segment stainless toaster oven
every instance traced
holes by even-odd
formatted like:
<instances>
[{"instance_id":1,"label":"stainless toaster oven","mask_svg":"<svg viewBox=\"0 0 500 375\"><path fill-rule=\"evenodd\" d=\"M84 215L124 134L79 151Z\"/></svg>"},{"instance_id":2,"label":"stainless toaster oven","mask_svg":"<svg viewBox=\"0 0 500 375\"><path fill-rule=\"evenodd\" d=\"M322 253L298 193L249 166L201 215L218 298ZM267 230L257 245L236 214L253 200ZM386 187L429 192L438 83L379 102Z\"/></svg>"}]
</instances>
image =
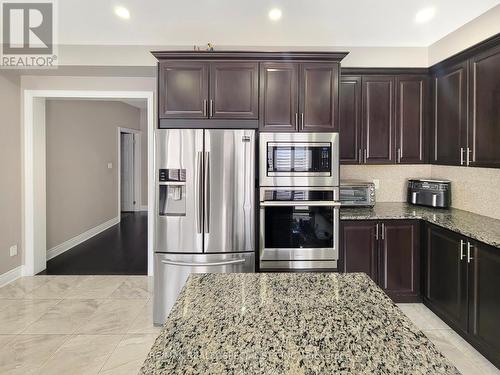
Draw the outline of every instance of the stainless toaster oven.
<instances>
[{"instance_id":1,"label":"stainless toaster oven","mask_svg":"<svg viewBox=\"0 0 500 375\"><path fill-rule=\"evenodd\" d=\"M356 180L342 180L340 183L340 201L342 206L349 207L370 207L375 205L375 184L372 182L368 182Z\"/></svg>"}]
</instances>

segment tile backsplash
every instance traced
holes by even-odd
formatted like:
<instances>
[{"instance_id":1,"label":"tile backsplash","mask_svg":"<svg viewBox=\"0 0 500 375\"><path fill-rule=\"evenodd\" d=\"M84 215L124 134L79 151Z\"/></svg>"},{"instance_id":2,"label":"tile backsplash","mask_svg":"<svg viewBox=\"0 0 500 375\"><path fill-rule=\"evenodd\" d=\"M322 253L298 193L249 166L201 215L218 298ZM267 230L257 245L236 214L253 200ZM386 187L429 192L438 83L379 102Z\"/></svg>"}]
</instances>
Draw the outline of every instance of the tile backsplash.
<instances>
[{"instance_id":1,"label":"tile backsplash","mask_svg":"<svg viewBox=\"0 0 500 375\"><path fill-rule=\"evenodd\" d=\"M381 202L406 202L407 180L411 178L426 178L447 179L452 182L452 207L495 218L500 219L500 169L427 165L341 165L340 170L341 179L357 179L369 181L378 181L378 188L376 192L376 201Z\"/></svg>"}]
</instances>

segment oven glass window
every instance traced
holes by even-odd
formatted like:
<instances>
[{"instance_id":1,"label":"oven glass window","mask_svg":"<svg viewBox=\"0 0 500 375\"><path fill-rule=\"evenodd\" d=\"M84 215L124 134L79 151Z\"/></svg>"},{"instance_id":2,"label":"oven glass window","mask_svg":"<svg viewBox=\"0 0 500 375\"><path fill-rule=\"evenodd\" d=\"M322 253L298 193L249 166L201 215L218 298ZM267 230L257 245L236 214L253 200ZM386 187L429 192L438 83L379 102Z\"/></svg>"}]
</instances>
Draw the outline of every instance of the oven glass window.
<instances>
[{"instance_id":1,"label":"oven glass window","mask_svg":"<svg viewBox=\"0 0 500 375\"><path fill-rule=\"evenodd\" d=\"M331 153L331 146L300 146L280 145L273 144L268 146L268 172L323 172L330 173Z\"/></svg>"},{"instance_id":2,"label":"oven glass window","mask_svg":"<svg viewBox=\"0 0 500 375\"><path fill-rule=\"evenodd\" d=\"M334 247L333 228L334 217L333 214L333 208L316 206L300 207L287 206L285 207L266 207L265 212L265 248L330 248Z\"/></svg>"}]
</instances>

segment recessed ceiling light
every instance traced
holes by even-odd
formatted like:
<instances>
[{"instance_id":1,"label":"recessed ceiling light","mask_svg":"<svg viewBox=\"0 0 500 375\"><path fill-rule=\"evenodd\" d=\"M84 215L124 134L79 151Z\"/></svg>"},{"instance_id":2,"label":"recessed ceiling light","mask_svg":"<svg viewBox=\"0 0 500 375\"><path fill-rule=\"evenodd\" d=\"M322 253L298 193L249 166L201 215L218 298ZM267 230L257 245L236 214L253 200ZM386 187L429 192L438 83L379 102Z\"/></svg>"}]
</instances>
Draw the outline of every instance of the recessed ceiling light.
<instances>
[{"instance_id":1,"label":"recessed ceiling light","mask_svg":"<svg viewBox=\"0 0 500 375\"><path fill-rule=\"evenodd\" d=\"M417 12L416 16L415 17L415 22L420 24L421 23L425 23L429 21L434 17L436 13L436 9L433 7L426 7L428 8L424 8Z\"/></svg>"},{"instance_id":2,"label":"recessed ceiling light","mask_svg":"<svg viewBox=\"0 0 500 375\"><path fill-rule=\"evenodd\" d=\"M274 8L270 10L268 14L269 18L273 21L277 21L281 19L282 15L282 13L281 9L277 8Z\"/></svg>"},{"instance_id":3,"label":"recessed ceiling light","mask_svg":"<svg viewBox=\"0 0 500 375\"><path fill-rule=\"evenodd\" d=\"M123 19L130 19L130 13L128 9L122 6L118 6L116 7L115 8L115 14L119 17Z\"/></svg>"}]
</instances>

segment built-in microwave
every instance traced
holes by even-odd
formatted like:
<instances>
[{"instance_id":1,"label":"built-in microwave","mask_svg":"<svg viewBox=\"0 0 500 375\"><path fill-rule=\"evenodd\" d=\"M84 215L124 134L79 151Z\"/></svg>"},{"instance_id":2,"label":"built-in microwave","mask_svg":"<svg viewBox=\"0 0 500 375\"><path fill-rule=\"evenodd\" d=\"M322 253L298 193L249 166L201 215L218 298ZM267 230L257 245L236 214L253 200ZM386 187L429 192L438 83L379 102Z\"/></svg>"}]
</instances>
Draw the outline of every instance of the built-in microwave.
<instances>
[{"instance_id":1,"label":"built-in microwave","mask_svg":"<svg viewBox=\"0 0 500 375\"><path fill-rule=\"evenodd\" d=\"M347 207L352 206L354 207L359 206L363 206L370 207L375 205L375 184L372 182L368 182L357 180L342 180L340 183L340 199L341 205Z\"/></svg>"},{"instance_id":2,"label":"built-in microwave","mask_svg":"<svg viewBox=\"0 0 500 375\"><path fill-rule=\"evenodd\" d=\"M259 186L291 186L295 187L320 186L339 186L339 133L260 133L259 170L260 174Z\"/></svg>"}]
</instances>

